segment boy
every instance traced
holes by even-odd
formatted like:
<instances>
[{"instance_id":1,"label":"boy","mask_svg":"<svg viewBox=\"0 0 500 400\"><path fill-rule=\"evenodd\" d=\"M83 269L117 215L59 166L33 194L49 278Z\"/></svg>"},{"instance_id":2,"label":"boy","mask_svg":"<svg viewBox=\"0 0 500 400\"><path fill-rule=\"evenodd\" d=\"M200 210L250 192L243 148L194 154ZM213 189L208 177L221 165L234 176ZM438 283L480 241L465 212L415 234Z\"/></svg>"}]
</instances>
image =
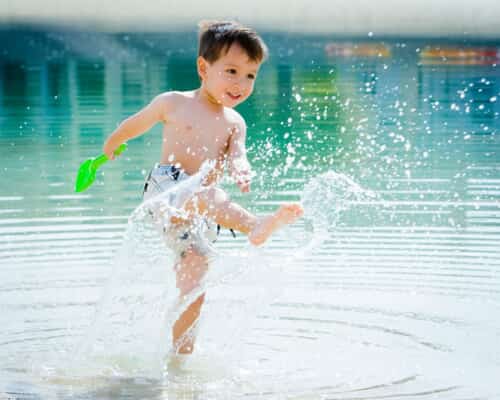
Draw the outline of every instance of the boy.
<instances>
[{"instance_id":1,"label":"boy","mask_svg":"<svg viewBox=\"0 0 500 400\"><path fill-rule=\"evenodd\" d=\"M122 122L104 143L104 152L110 159L114 158L113 152L122 143L145 132L158 122L164 123L161 161L151 172L145 184L144 193L145 200L196 173L205 161L214 160L215 166L203 188L195 197L184 203L184 209L192 213L199 213L224 227L237 230L247 235L252 245L261 245L277 229L296 220L303 212L302 207L297 203L284 204L273 214L262 217L257 217L231 201L226 193L214 184L222 176L225 164L242 192L250 192L251 172L245 149L246 126L245 121L233 108L248 98L253 90L256 77L260 66L267 56L267 47L256 32L235 22L203 22L200 27L197 68L201 84L200 89L183 92L169 92L161 94L142 110ZM183 222L178 220L177 243L167 240L167 244L179 255L175 268L177 285L181 296L185 296L198 284L208 268L208 257L198 238L182 228ZM173 326L173 345L177 353L190 354L194 347L194 337L189 332L197 321L204 298L203 293L186 309ZM182 248L177 245L183 241Z\"/></svg>"}]
</instances>

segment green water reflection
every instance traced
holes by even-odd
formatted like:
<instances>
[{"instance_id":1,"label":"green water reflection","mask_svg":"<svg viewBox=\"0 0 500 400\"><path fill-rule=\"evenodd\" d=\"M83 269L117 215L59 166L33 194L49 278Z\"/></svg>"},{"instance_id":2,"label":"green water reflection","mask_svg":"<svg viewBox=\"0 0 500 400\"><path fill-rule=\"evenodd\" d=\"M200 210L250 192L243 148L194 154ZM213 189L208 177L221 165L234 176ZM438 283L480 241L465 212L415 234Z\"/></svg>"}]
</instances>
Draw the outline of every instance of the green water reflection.
<instances>
[{"instance_id":1,"label":"green water reflection","mask_svg":"<svg viewBox=\"0 0 500 400\"><path fill-rule=\"evenodd\" d=\"M499 200L500 159L498 151L500 80L496 62L480 65L430 64L423 62L420 54L427 42L384 42L385 54L328 55L326 49L332 38L296 37L264 35L269 42L272 56L262 69L254 95L239 109L249 125L248 143L250 158L261 179L256 179L254 201L262 193L277 190L283 177L305 179L329 168L346 173L367 186L385 193L385 198L412 201L430 200L443 203L460 200L493 203ZM0 117L1 197L21 196L32 205L4 202L6 216L18 215L19 208L34 215L44 215L60 207L74 207L74 213L97 212L108 213L125 212L138 203L143 174L159 158L160 126L130 143L130 150L120 161L108 167L86 200L63 197L72 195L74 173L82 160L100 152L103 140L123 118L135 112L161 91L193 89L198 83L195 67L195 38L193 34L113 35L12 31L1 32L4 49L0 57ZM494 179L493 190L472 191L467 188L471 181ZM357 46L340 41L342 47Z\"/></svg>"}]
</instances>

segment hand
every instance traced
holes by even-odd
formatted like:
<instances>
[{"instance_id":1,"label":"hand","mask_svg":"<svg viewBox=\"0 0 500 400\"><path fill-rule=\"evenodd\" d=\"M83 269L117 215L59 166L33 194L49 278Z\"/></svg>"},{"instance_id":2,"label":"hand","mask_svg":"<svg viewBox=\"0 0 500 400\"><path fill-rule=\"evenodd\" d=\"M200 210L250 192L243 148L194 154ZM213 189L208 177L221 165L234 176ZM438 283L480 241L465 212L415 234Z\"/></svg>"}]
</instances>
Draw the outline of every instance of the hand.
<instances>
[{"instance_id":1,"label":"hand","mask_svg":"<svg viewBox=\"0 0 500 400\"><path fill-rule=\"evenodd\" d=\"M245 193L250 192L250 188L252 173L248 170L241 170L243 171L238 171L238 173L234 174L233 177L238 187L240 188L241 192Z\"/></svg>"},{"instance_id":2,"label":"hand","mask_svg":"<svg viewBox=\"0 0 500 400\"><path fill-rule=\"evenodd\" d=\"M115 155L114 153L118 146L112 145L114 144L108 141L104 143L103 150L103 151L106 156L107 156L109 160L113 160L115 159Z\"/></svg>"}]
</instances>

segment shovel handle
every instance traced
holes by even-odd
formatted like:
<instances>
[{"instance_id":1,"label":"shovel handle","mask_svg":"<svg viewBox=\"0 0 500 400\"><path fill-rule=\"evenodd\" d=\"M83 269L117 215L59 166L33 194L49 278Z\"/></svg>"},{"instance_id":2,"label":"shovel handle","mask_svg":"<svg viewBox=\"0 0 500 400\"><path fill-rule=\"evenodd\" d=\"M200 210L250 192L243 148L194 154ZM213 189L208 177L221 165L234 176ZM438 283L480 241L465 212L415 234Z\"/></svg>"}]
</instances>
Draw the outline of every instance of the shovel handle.
<instances>
[{"instance_id":1,"label":"shovel handle","mask_svg":"<svg viewBox=\"0 0 500 400\"><path fill-rule=\"evenodd\" d=\"M93 166L97 169L98 168L109 160L105 153L95 158L93 162ZM128 148L127 143L123 143L114 151L114 155L118 156L119 155Z\"/></svg>"}]
</instances>

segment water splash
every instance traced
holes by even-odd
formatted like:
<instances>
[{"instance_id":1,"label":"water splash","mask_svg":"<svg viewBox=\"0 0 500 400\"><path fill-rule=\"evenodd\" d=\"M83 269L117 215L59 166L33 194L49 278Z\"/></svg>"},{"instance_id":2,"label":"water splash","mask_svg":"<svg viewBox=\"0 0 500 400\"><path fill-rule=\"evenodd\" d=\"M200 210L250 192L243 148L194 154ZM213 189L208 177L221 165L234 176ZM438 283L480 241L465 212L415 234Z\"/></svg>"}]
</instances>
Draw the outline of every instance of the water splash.
<instances>
[{"instance_id":1,"label":"water splash","mask_svg":"<svg viewBox=\"0 0 500 400\"><path fill-rule=\"evenodd\" d=\"M178 184L172 189L142 204L131 214L123 242L113 261L113 271L98 305L95 319L79 347L76 358L67 372L73 375L112 376L118 377L137 376L156 379L164 378L172 351L171 327L187 306L209 288L211 298L204 306L204 311L198 324L202 326L199 333L209 359L215 354L227 359L240 353L236 350L243 345L243 338L252 328L252 319L278 297L284 285L284 271L289 264L309 255L327 239L342 213L358 201L373 197L373 193L363 189L347 176L330 171L311 180L305 187L301 197L305 210L305 219L312 229L286 230L278 234L276 239L285 244L279 248L254 248L247 244L233 250L216 251L212 253L209 271L200 285L184 298L180 298L173 267L175 256L166 246L155 222L150 217L151 209L162 212L164 226L169 224L169 216L182 215L181 204L197 192L209 171L208 166L189 179Z\"/></svg>"},{"instance_id":2,"label":"water splash","mask_svg":"<svg viewBox=\"0 0 500 400\"><path fill-rule=\"evenodd\" d=\"M336 227L342 214L355 205L361 202L371 200L376 197L375 193L362 187L345 174L339 173L333 171L329 171L310 180L304 188L301 198L305 211L305 216L317 231L330 230Z\"/></svg>"}]
</instances>

